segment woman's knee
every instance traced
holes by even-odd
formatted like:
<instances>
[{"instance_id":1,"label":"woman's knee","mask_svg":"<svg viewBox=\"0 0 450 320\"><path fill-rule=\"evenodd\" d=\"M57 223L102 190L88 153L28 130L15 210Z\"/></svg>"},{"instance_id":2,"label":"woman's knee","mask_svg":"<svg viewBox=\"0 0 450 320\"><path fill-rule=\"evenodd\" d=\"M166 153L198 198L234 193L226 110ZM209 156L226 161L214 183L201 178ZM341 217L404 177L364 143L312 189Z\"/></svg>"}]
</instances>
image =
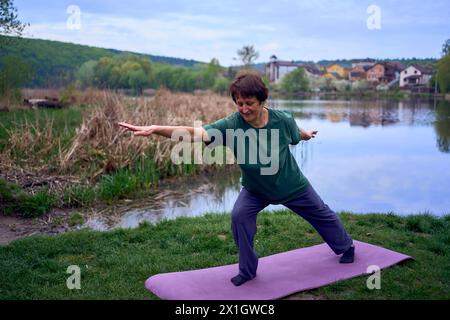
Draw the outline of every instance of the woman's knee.
<instances>
[{"instance_id":1,"label":"woman's knee","mask_svg":"<svg viewBox=\"0 0 450 320\"><path fill-rule=\"evenodd\" d=\"M239 208L234 207L232 211L232 223L247 223L251 221L252 221L253 217L251 215L248 210L246 210L243 208Z\"/></svg>"}]
</instances>

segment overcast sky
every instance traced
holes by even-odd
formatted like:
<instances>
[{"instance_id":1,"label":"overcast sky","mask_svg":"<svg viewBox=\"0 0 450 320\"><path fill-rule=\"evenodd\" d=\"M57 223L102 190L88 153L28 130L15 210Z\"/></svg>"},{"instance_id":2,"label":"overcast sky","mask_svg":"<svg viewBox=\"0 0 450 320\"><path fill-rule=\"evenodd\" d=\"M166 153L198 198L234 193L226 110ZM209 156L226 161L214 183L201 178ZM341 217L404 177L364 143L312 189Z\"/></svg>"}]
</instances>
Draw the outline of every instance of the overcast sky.
<instances>
[{"instance_id":1,"label":"overcast sky","mask_svg":"<svg viewBox=\"0 0 450 320\"><path fill-rule=\"evenodd\" d=\"M450 37L450 5L448 0L392 0L388 1L344 0L339 1L319 0L296 1L280 0L274 1L252 0L147 0L111 0L105 1L87 0L59 1L37 0L14 0L22 21L30 23L25 35L29 37L55 40L150 54L192 59L206 62L216 57L223 66L235 64L236 51L244 45L254 45L260 56L257 62L266 62L273 53L283 60L306 60L366 58L439 57L443 42ZM80 18L67 12L70 5L76 5L81 11Z\"/></svg>"}]
</instances>

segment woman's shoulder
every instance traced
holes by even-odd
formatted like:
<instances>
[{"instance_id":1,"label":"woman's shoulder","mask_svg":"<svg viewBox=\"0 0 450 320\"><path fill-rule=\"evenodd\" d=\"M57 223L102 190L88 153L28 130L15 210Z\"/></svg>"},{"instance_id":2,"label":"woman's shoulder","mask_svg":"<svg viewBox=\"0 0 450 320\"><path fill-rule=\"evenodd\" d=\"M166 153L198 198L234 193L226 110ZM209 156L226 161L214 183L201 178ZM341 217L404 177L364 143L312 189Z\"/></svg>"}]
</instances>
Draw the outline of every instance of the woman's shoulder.
<instances>
[{"instance_id":1,"label":"woman's shoulder","mask_svg":"<svg viewBox=\"0 0 450 320\"><path fill-rule=\"evenodd\" d=\"M281 120L285 120L287 119L294 118L293 113L285 110L273 109L269 109L269 110L275 118L277 118Z\"/></svg>"}]
</instances>

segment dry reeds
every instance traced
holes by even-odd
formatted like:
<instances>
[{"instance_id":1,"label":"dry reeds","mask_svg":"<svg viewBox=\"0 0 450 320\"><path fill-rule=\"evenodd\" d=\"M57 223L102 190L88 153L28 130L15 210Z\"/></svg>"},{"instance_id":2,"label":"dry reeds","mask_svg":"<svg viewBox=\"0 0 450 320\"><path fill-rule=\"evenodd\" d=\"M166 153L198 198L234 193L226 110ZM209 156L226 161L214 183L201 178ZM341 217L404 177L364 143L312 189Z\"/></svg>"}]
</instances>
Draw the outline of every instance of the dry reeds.
<instances>
[{"instance_id":1,"label":"dry reeds","mask_svg":"<svg viewBox=\"0 0 450 320\"><path fill-rule=\"evenodd\" d=\"M214 94L195 94L173 93L160 89L154 97L129 97L108 91L87 90L74 93L77 104L84 104L88 106L85 110L82 123L69 142L62 145L60 136L55 133L53 120L49 119L44 126L40 126L36 123L26 122L19 127L14 127L8 131L8 140L0 162L11 164L15 162L21 166L26 166L28 170L38 169L46 171L44 165L51 161L52 165L47 168L48 173L69 174L80 174L84 171L94 176L131 165L140 157L149 158L155 162L157 166L162 167L170 160L170 153L174 143L169 139L158 136L144 137L135 137L124 129L118 126L117 122L123 121L137 125L174 125L193 126L195 120L209 123L219 119L233 112L234 106L231 99ZM59 97L58 92L45 92L46 96L53 97ZM19 153L23 158L19 163L13 157ZM48 159L48 155L53 155L52 160Z\"/></svg>"}]
</instances>

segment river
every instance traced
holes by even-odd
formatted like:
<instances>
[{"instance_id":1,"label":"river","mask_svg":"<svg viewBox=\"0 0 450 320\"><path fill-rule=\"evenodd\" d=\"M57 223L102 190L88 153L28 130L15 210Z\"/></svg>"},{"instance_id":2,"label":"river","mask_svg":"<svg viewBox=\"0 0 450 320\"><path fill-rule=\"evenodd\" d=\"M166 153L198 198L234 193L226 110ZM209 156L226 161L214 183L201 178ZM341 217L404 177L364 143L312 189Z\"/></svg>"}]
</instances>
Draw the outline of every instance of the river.
<instances>
[{"instance_id":1,"label":"river","mask_svg":"<svg viewBox=\"0 0 450 320\"><path fill-rule=\"evenodd\" d=\"M269 107L292 112L299 127L308 130L319 130L317 137L309 141L302 141L291 150L304 174L325 202L335 211L347 211L360 214L389 212L401 215L428 213L438 216L450 213L450 101L412 101L378 100L374 101L356 100L269 100ZM141 221L155 222L180 216L198 216L210 212L230 212L240 190L238 170L228 172L180 180L174 192L168 194L157 207L144 204L122 209L120 215L112 219L106 215L98 215L89 219L85 226L102 231L114 227L137 227ZM266 210L280 209L284 207L270 205Z\"/></svg>"}]
</instances>

